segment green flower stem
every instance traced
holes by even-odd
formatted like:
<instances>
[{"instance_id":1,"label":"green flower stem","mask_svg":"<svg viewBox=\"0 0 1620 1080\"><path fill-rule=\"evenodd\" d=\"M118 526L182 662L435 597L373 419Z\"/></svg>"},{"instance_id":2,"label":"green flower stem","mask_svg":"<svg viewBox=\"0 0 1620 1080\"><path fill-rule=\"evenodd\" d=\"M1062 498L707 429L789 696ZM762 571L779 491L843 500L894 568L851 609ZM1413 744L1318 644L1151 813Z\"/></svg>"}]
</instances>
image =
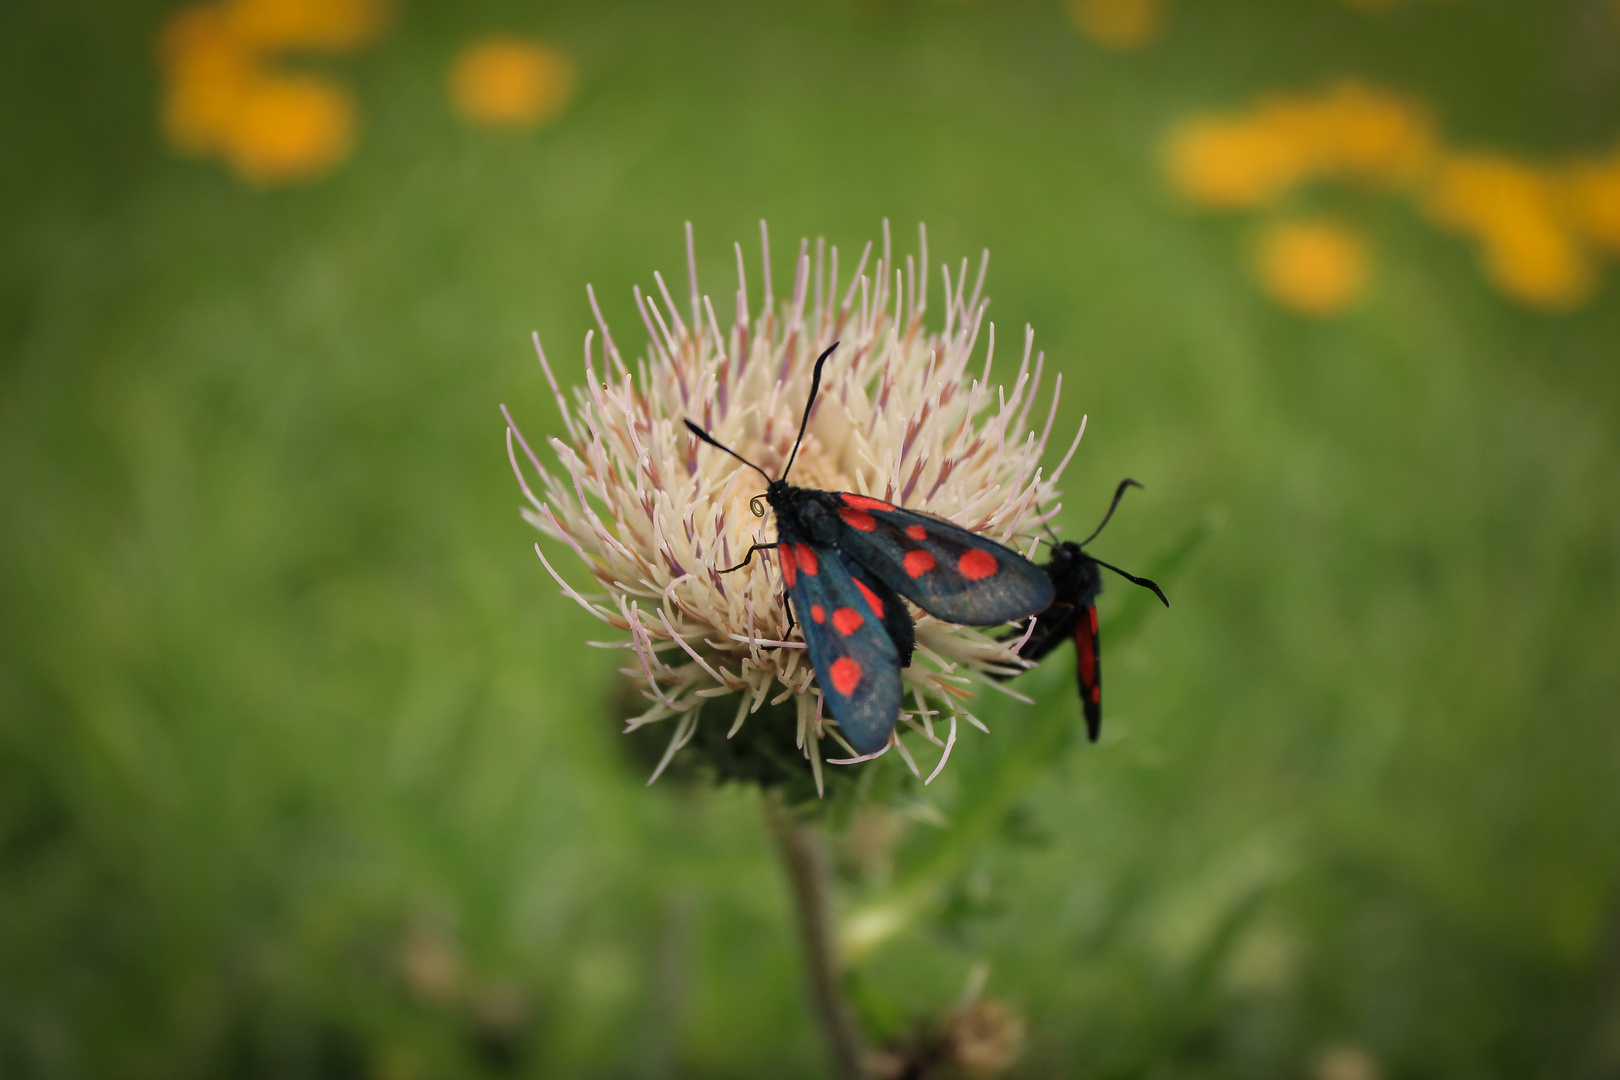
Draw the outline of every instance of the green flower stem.
<instances>
[{"instance_id":1,"label":"green flower stem","mask_svg":"<svg viewBox=\"0 0 1620 1080\"><path fill-rule=\"evenodd\" d=\"M815 1011L827 1042L835 1076L843 1080L861 1080L867 1075L862 1064L865 1043L842 989L842 966L834 945L830 910L829 865L821 827L813 822L797 819L774 792L765 792L762 797L767 819L781 856L796 907L811 996Z\"/></svg>"}]
</instances>

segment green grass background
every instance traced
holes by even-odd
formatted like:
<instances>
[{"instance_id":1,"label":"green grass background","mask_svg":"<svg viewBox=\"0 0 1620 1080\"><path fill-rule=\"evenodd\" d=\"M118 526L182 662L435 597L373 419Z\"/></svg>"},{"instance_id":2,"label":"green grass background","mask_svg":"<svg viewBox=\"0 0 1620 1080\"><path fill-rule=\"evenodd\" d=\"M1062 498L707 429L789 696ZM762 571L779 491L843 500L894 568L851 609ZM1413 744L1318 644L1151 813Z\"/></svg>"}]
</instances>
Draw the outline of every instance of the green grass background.
<instances>
[{"instance_id":1,"label":"green grass background","mask_svg":"<svg viewBox=\"0 0 1620 1080\"><path fill-rule=\"evenodd\" d=\"M506 401L533 436L561 429L526 339L535 328L573 378L593 282L623 345L641 346L629 288L682 270L681 222L694 222L704 291L729 296L733 239L755 257L758 218L771 221L779 281L802 234L855 251L890 217L902 252L925 220L935 260L993 251L987 289L1004 341L1027 322L1066 380L1060 431L1092 418L1065 485L1069 527L1089 526L1121 475L1144 479L1096 551L1142 570L1206 518L1222 523L1170 587L1175 606L1104 645L1110 698L1105 740L1029 772L1015 812L961 867L945 910L872 958L861 985L898 1023L949 1003L976 962L1030 1023L1024 1077L1298 1077L1331 1044L1361 1047L1389 1077L1620 1076L1620 308L1613 283L1567 317L1531 315L1493 294L1461 241L1432 232L1404 201L1310 192L1366 228L1377 252L1369 297L1344 319L1308 324L1265 301L1244 268L1254 217L1191 214L1165 188L1156 155L1167 128L1190 112L1353 74L1422 96L1453 143L1558 158L1620 137L1620 31L1597 0L1413 0L1375 17L1323 0L1172 1L1165 40L1126 58L1087 45L1055 1L403 5L380 45L329 65L357 90L364 128L354 158L323 182L266 194L162 148L152 44L167 3L20 0L0 9L0 1076L27 1077L820 1076L823 1058L804 1001L787 897L750 794L641 787L646 771L616 732L612 656L580 644L601 631L559 596L531 553L495 407ZM490 31L536 34L570 52L581 70L578 97L554 127L521 136L465 128L449 114L442 82L455 48ZM930 800L942 813L1024 724L1078 711L1063 660L1027 680L1039 706L987 706L993 735L969 734ZM399 973L438 957L460 989L435 997Z\"/></svg>"}]
</instances>

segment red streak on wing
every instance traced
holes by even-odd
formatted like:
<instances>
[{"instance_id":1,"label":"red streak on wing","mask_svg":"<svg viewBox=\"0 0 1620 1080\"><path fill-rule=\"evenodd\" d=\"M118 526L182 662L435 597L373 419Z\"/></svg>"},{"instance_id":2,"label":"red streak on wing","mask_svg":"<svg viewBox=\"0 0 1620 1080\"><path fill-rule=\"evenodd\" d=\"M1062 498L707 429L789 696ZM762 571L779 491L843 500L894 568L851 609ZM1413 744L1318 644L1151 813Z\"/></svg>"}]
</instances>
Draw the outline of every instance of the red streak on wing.
<instances>
[{"instance_id":1,"label":"red streak on wing","mask_svg":"<svg viewBox=\"0 0 1620 1080\"><path fill-rule=\"evenodd\" d=\"M817 576L819 568L819 561L815 550L808 545L803 543L795 544L797 561L805 573L811 576Z\"/></svg>"},{"instance_id":2,"label":"red streak on wing","mask_svg":"<svg viewBox=\"0 0 1620 1080\"><path fill-rule=\"evenodd\" d=\"M1095 684L1097 671L1096 654L1093 639L1083 625L1074 636L1078 655L1078 674L1083 687L1089 691Z\"/></svg>"},{"instance_id":3,"label":"red streak on wing","mask_svg":"<svg viewBox=\"0 0 1620 1080\"><path fill-rule=\"evenodd\" d=\"M920 525L910 525L905 528L905 532L907 536L916 541L922 541L926 539L927 535L926 529Z\"/></svg>"},{"instance_id":4,"label":"red streak on wing","mask_svg":"<svg viewBox=\"0 0 1620 1080\"><path fill-rule=\"evenodd\" d=\"M834 610L832 618L834 625L841 635L846 637L852 634L864 624L865 620L856 610L850 607L841 607Z\"/></svg>"},{"instance_id":5,"label":"red streak on wing","mask_svg":"<svg viewBox=\"0 0 1620 1080\"><path fill-rule=\"evenodd\" d=\"M841 497L846 505L857 510L874 510L891 511L897 509L893 505L879 500L851 493L844 493Z\"/></svg>"},{"instance_id":6,"label":"red streak on wing","mask_svg":"<svg viewBox=\"0 0 1620 1080\"><path fill-rule=\"evenodd\" d=\"M1098 623L1097 612L1095 606L1088 607L1091 634L1096 635L1098 632Z\"/></svg>"},{"instance_id":7,"label":"red streak on wing","mask_svg":"<svg viewBox=\"0 0 1620 1080\"><path fill-rule=\"evenodd\" d=\"M862 673L861 665L850 657L840 657L831 664L830 675L833 687L840 695L849 696L858 686Z\"/></svg>"},{"instance_id":8,"label":"red streak on wing","mask_svg":"<svg viewBox=\"0 0 1620 1080\"><path fill-rule=\"evenodd\" d=\"M816 603L811 606L811 616L814 622L821 624L825 622L825 611L822 605Z\"/></svg>"},{"instance_id":9,"label":"red streak on wing","mask_svg":"<svg viewBox=\"0 0 1620 1080\"><path fill-rule=\"evenodd\" d=\"M797 566L794 556L793 545L783 544L778 549L778 555L783 579L787 586L792 587L796 584L797 572Z\"/></svg>"},{"instance_id":10,"label":"red streak on wing","mask_svg":"<svg viewBox=\"0 0 1620 1080\"><path fill-rule=\"evenodd\" d=\"M884 618L884 605L881 599L860 579L856 578L854 582L876 617L880 619Z\"/></svg>"},{"instance_id":11,"label":"red streak on wing","mask_svg":"<svg viewBox=\"0 0 1620 1080\"><path fill-rule=\"evenodd\" d=\"M839 510L839 515L847 525L860 531L871 532L876 529L876 522L872 515L864 511L844 508Z\"/></svg>"},{"instance_id":12,"label":"red streak on wing","mask_svg":"<svg viewBox=\"0 0 1620 1080\"><path fill-rule=\"evenodd\" d=\"M979 581L997 574L999 565L995 557L987 552L976 549L970 549L958 558L958 568L963 575L971 581Z\"/></svg>"},{"instance_id":13,"label":"red streak on wing","mask_svg":"<svg viewBox=\"0 0 1620 1080\"><path fill-rule=\"evenodd\" d=\"M934 558L929 552L922 550L913 550L905 555L902 561L905 571L914 579L934 568L936 564Z\"/></svg>"}]
</instances>

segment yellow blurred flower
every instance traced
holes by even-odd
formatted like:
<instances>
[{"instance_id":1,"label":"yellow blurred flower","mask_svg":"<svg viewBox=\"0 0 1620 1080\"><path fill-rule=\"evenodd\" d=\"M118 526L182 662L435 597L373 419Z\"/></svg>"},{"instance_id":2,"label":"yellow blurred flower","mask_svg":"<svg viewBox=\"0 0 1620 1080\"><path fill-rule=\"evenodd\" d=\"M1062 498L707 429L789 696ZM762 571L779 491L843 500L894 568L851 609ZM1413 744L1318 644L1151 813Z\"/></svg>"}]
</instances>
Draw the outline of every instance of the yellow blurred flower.
<instances>
[{"instance_id":1,"label":"yellow blurred flower","mask_svg":"<svg viewBox=\"0 0 1620 1080\"><path fill-rule=\"evenodd\" d=\"M1143 47L1160 37L1166 18L1161 0L1068 0L1068 9L1071 20L1084 36L1099 45L1117 51L1128 51Z\"/></svg>"},{"instance_id":2,"label":"yellow blurred flower","mask_svg":"<svg viewBox=\"0 0 1620 1080\"><path fill-rule=\"evenodd\" d=\"M180 9L171 14L159 31L156 50L158 62L166 70L185 62L192 56L227 44L240 48L243 44L235 33L220 8L208 5L200 5Z\"/></svg>"},{"instance_id":3,"label":"yellow blurred flower","mask_svg":"<svg viewBox=\"0 0 1620 1080\"><path fill-rule=\"evenodd\" d=\"M391 13L386 0L229 0L222 9L237 35L256 48L266 50L306 49L341 52L355 50L373 42L385 27Z\"/></svg>"},{"instance_id":4,"label":"yellow blurred flower","mask_svg":"<svg viewBox=\"0 0 1620 1080\"><path fill-rule=\"evenodd\" d=\"M1311 140L1323 174L1376 186L1399 187L1418 181L1431 165L1438 147L1429 110L1405 97L1351 80L1338 84L1316 103L1313 130L1303 137Z\"/></svg>"},{"instance_id":5,"label":"yellow blurred flower","mask_svg":"<svg viewBox=\"0 0 1620 1080\"><path fill-rule=\"evenodd\" d=\"M1318 318L1339 315L1361 296L1368 280L1370 259L1366 240L1360 232L1329 220L1298 220L1271 224L1261 234L1256 251L1256 269L1263 288L1274 300L1298 313Z\"/></svg>"},{"instance_id":6,"label":"yellow blurred flower","mask_svg":"<svg viewBox=\"0 0 1620 1080\"><path fill-rule=\"evenodd\" d=\"M454 62L450 76L450 96L457 115L471 124L505 127L535 127L558 116L571 97L575 79L573 66L566 56L538 42L514 38L498 37L480 41L463 49Z\"/></svg>"},{"instance_id":7,"label":"yellow blurred flower","mask_svg":"<svg viewBox=\"0 0 1620 1080\"><path fill-rule=\"evenodd\" d=\"M1171 184L1182 197L1200 206L1223 209L1248 209L1268 205L1284 195L1307 175L1310 164L1306 148L1273 129L1245 118L1209 116L1186 122L1173 133L1167 151L1167 167Z\"/></svg>"},{"instance_id":8,"label":"yellow blurred flower","mask_svg":"<svg viewBox=\"0 0 1620 1080\"><path fill-rule=\"evenodd\" d=\"M1614 152L1606 159L1589 159L1578 162L1568 171L1567 184L1569 212L1572 225L1592 247L1609 254L1620 255L1620 152Z\"/></svg>"},{"instance_id":9,"label":"yellow blurred flower","mask_svg":"<svg viewBox=\"0 0 1620 1080\"><path fill-rule=\"evenodd\" d=\"M258 186L280 186L323 175L346 158L354 146L354 102L348 90L334 83L311 76L280 76L265 74L255 81L240 101L224 151L225 161L240 178Z\"/></svg>"},{"instance_id":10,"label":"yellow blurred flower","mask_svg":"<svg viewBox=\"0 0 1620 1080\"><path fill-rule=\"evenodd\" d=\"M1569 310L1587 299L1595 285L1595 272L1568 224L1559 183L1547 172L1494 153L1453 154L1440 164L1422 202L1423 210L1437 225L1471 236L1481 244L1484 268L1494 283L1507 294L1524 303L1549 310Z\"/></svg>"},{"instance_id":11,"label":"yellow blurred flower","mask_svg":"<svg viewBox=\"0 0 1620 1080\"><path fill-rule=\"evenodd\" d=\"M1196 116L1171 133L1166 163L1172 186L1187 200L1210 208L1254 208L1272 204L1303 183L1323 179L1347 180L1372 186L1397 187L1412 184L1424 173L1435 152L1433 125L1427 111L1407 98L1349 80L1316 95L1276 95L1264 98L1246 113Z\"/></svg>"},{"instance_id":12,"label":"yellow blurred flower","mask_svg":"<svg viewBox=\"0 0 1620 1080\"><path fill-rule=\"evenodd\" d=\"M251 50L232 33L229 25L216 8L198 7L179 12L165 28L159 42L159 56L167 74L162 107L163 131L174 150L191 157L219 153L229 140L230 131L242 99L258 73L258 63Z\"/></svg>"},{"instance_id":13,"label":"yellow blurred flower","mask_svg":"<svg viewBox=\"0 0 1620 1080\"><path fill-rule=\"evenodd\" d=\"M1596 286L1595 254L1620 254L1620 150L1554 168L1524 163L1499 153L1462 153L1445 150L1428 109L1406 97L1350 79L1317 94L1269 96L1244 111L1194 116L1172 131L1167 147L1166 168L1170 186L1195 205L1226 210L1272 207L1304 184L1327 180L1414 194L1430 223L1472 238L1480 247L1482 265L1494 286L1516 301L1550 311L1567 310L1585 302ZM1257 265L1268 292L1292 308L1310 314L1332 314L1358 294L1366 267L1365 245L1357 236L1275 225L1262 237Z\"/></svg>"},{"instance_id":14,"label":"yellow blurred flower","mask_svg":"<svg viewBox=\"0 0 1620 1080\"><path fill-rule=\"evenodd\" d=\"M237 176L257 186L277 186L312 179L327 173L349 155L355 142L356 108L352 95L342 86L315 76L278 73L272 65L280 52L291 49L349 50L367 43L380 32L388 16L387 0L229 0L220 4L190 6L173 14L159 36L158 55L165 77L161 122L167 141L179 154L221 157Z\"/></svg>"}]
</instances>

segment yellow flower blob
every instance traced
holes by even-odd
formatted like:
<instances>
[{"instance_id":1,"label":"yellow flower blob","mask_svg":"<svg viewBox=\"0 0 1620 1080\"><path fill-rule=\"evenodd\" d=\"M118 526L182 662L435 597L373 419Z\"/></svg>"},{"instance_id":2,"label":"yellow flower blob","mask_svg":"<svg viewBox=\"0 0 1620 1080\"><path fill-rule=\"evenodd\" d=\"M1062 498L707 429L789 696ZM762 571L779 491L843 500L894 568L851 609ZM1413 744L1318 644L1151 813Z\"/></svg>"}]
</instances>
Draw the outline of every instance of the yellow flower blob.
<instances>
[{"instance_id":1,"label":"yellow flower blob","mask_svg":"<svg viewBox=\"0 0 1620 1080\"><path fill-rule=\"evenodd\" d=\"M1423 177L1438 149L1432 119L1425 108L1403 97L1352 81L1339 84L1309 110L1309 133L1301 136L1312 144L1322 172L1372 186L1403 187Z\"/></svg>"},{"instance_id":2,"label":"yellow flower blob","mask_svg":"<svg viewBox=\"0 0 1620 1080\"><path fill-rule=\"evenodd\" d=\"M250 49L230 32L229 26L214 8L193 8L180 12L167 26L159 42L159 55L167 74L161 119L167 140L176 151L188 156L201 156L219 153L225 146L241 100L258 74L258 64Z\"/></svg>"},{"instance_id":3,"label":"yellow flower blob","mask_svg":"<svg viewBox=\"0 0 1620 1080\"><path fill-rule=\"evenodd\" d=\"M1370 261L1367 241L1358 231L1328 220L1299 220L1269 225L1260 236L1256 252L1256 268L1262 287L1275 301L1302 315L1323 318L1341 314L1363 294L1368 278Z\"/></svg>"},{"instance_id":4,"label":"yellow flower blob","mask_svg":"<svg viewBox=\"0 0 1620 1080\"><path fill-rule=\"evenodd\" d=\"M349 155L354 141L354 105L351 95L341 86L310 76L285 77L267 75L254 82L240 101L224 153L226 162L240 178L258 186L281 186L326 173Z\"/></svg>"},{"instance_id":5,"label":"yellow flower blob","mask_svg":"<svg viewBox=\"0 0 1620 1080\"><path fill-rule=\"evenodd\" d=\"M1594 248L1609 254L1620 255L1620 151L1606 159L1581 161L1569 170L1567 182L1569 212L1573 225Z\"/></svg>"},{"instance_id":6,"label":"yellow flower blob","mask_svg":"<svg viewBox=\"0 0 1620 1080\"><path fill-rule=\"evenodd\" d=\"M1472 239L1478 246L1482 266L1493 286L1520 304L1555 312L1576 308L1595 292L1599 256L1620 256L1620 149L1556 164L1536 164L1495 152L1458 152L1445 147L1426 108L1400 95L1352 80L1314 94L1271 95L1240 111L1194 115L1172 131L1166 147L1166 172L1171 187L1191 204L1211 209L1248 210L1277 206L1299 187L1327 180L1411 195L1432 224ZM1365 259L1347 253L1352 245L1318 230L1278 225L1265 234L1258 261L1268 292L1291 307L1307 313L1329 313L1358 289L1343 282L1355 280Z\"/></svg>"},{"instance_id":7,"label":"yellow flower blob","mask_svg":"<svg viewBox=\"0 0 1620 1080\"><path fill-rule=\"evenodd\" d=\"M575 83L572 63L560 53L537 42L513 38L489 38L465 48L454 61L450 77L450 96L456 112L466 122L484 126L530 128L554 119L566 107Z\"/></svg>"},{"instance_id":8,"label":"yellow flower blob","mask_svg":"<svg viewBox=\"0 0 1620 1080\"><path fill-rule=\"evenodd\" d=\"M1565 218L1559 184L1544 170L1531 167L1496 153L1457 154L1442 162L1423 201L1423 209L1436 224L1473 237L1481 244L1484 269L1498 288L1523 303L1549 310L1566 310L1577 306L1591 295L1596 275Z\"/></svg>"},{"instance_id":9,"label":"yellow flower blob","mask_svg":"<svg viewBox=\"0 0 1620 1080\"><path fill-rule=\"evenodd\" d=\"M1072 21L1084 36L1099 45L1115 51L1130 51L1148 45L1159 37L1163 30L1165 16L1161 0L1069 0L1068 9Z\"/></svg>"},{"instance_id":10,"label":"yellow flower blob","mask_svg":"<svg viewBox=\"0 0 1620 1080\"><path fill-rule=\"evenodd\" d=\"M225 16L238 36L258 49L271 50L301 49L343 52L358 49L374 41L387 23L391 11L384 0L231 0L224 7Z\"/></svg>"},{"instance_id":11,"label":"yellow flower blob","mask_svg":"<svg viewBox=\"0 0 1620 1080\"><path fill-rule=\"evenodd\" d=\"M1173 132L1166 153L1171 185L1185 198L1198 205L1226 209L1254 208L1272 204L1300 184L1321 179L1347 180L1375 187L1408 186L1422 176L1436 149L1433 125L1426 110L1405 98L1349 80L1317 95L1269 96L1244 113L1196 116Z\"/></svg>"},{"instance_id":12,"label":"yellow flower blob","mask_svg":"<svg viewBox=\"0 0 1620 1080\"><path fill-rule=\"evenodd\" d=\"M1167 152L1167 167L1171 184L1182 197L1195 204L1216 209L1249 209L1268 205L1288 192L1308 174L1310 163L1305 148L1275 130L1243 118L1202 117L1184 124L1173 134Z\"/></svg>"},{"instance_id":13,"label":"yellow flower blob","mask_svg":"<svg viewBox=\"0 0 1620 1080\"><path fill-rule=\"evenodd\" d=\"M280 186L321 177L347 158L355 142L356 108L350 92L325 78L279 73L273 65L279 54L289 49L347 51L371 42L385 25L389 12L386 0L228 0L223 3L184 8L171 17L159 37L158 54L165 77L161 124L170 146L183 155L220 157L239 178L258 186Z\"/></svg>"}]
</instances>

